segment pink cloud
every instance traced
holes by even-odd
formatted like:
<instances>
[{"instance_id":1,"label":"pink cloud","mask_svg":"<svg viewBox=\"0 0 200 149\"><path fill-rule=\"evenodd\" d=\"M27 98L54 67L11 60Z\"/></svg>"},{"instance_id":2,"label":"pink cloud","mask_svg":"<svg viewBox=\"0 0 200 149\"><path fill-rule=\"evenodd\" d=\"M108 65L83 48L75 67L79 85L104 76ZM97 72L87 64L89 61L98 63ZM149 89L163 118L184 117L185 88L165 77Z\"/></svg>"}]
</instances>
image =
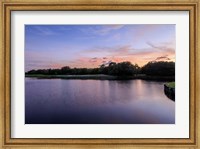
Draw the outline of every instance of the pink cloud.
<instances>
[{"instance_id":1,"label":"pink cloud","mask_svg":"<svg viewBox=\"0 0 200 149\"><path fill-rule=\"evenodd\" d=\"M26 71L30 67L34 69L60 68L64 66L68 66L72 68L76 67L77 68L95 68L100 66L101 64L106 63L110 61L120 63L118 62L129 61L134 64L139 64L137 65L142 66L144 65L150 61L161 61L159 60L168 61L175 61L175 49L172 47L175 45L169 43L155 44L149 43L149 48L143 49L136 49L133 47L129 45L110 47L98 47L86 50L82 53L78 53L74 55L73 59L68 59L64 60L56 59L56 58L55 54L51 53L33 52L26 51L26 57L25 55L26 65Z\"/></svg>"},{"instance_id":2,"label":"pink cloud","mask_svg":"<svg viewBox=\"0 0 200 149\"><path fill-rule=\"evenodd\" d=\"M87 56L79 58L80 64L77 60L76 63L76 67L85 67L92 68L97 67L103 63L106 63L110 61L117 62L129 61L135 64L136 63L140 66L142 66L149 62L150 61L162 61L160 60L167 61L175 61L175 51L172 47L172 46L165 44L167 45L162 44L162 46L158 45L153 45L146 49L135 49L129 45L114 47L102 47L86 50L85 53L89 53L95 56L96 57L87 57ZM102 53L104 53L103 56L102 55L101 57Z\"/></svg>"}]
</instances>

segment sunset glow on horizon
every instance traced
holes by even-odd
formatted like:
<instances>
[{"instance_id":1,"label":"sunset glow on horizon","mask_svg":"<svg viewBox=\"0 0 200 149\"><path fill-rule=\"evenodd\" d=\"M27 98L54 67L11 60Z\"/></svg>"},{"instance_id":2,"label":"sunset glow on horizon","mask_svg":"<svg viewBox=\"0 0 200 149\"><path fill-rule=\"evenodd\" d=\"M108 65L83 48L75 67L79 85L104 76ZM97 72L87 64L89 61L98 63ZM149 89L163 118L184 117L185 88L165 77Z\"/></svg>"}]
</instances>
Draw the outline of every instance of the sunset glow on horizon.
<instances>
[{"instance_id":1,"label":"sunset glow on horizon","mask_svg":"<svg viewBox=\"0 0 200 149\"><path fill-rule=\"evenodd\" d=\"M68 66L72 68L96 68L103 64L107 64L110 62L117 62L129 61L133 64L137 64L142 66L151 61L175 61L175 50L176 46L175 25L171 24L136 24L132 25L25 25L25 72L34 69L50 69L60 68L64 66Z\"/></svg>"}]
</instances>

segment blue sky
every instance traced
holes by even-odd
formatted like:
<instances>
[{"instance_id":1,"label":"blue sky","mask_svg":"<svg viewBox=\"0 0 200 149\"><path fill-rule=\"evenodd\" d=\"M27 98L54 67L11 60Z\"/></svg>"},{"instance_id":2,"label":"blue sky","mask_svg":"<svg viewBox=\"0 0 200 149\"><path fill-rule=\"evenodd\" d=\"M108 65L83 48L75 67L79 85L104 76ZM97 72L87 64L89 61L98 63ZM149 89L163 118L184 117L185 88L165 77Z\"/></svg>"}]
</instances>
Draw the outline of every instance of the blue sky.
<instances>
[{"instance_id":1,"label":"blue sky","mask_svg":"<svg viewBox=\"0 0 200 149\"><path fill-rule=\"evenodd\" d=\"M145 25L140 24L136 25L25 25L25 67L26 71L34 69L60 68L64 66L77 67L85 67L90 68L99 67L100 64L110 61L120 62L123 61L131 61L132 63L136 63L141 66L145 64L149 61L158 60L171 61L175 61L175 25L165 24L161 25L151 24Z\"/></svg>"}]
</instances>

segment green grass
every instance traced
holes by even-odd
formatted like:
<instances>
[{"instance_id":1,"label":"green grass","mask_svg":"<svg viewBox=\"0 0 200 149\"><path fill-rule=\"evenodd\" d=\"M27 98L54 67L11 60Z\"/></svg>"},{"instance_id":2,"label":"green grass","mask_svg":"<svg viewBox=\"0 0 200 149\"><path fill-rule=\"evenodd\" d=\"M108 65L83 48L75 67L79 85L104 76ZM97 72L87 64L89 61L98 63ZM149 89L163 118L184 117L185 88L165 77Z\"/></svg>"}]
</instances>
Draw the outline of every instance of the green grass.
<instances>
[{"instance_id":1,"label":"green grass","mask_svg":"<svg viewBox=\"0 0 200 149\"><path fill-rule=\"evenodd\" d=\"M170 82L165 84L168 85L166 86L173 88L175 88L175 82Z\"/></svg>"},{"instance_id":2,"label":"green grass","mask_svg":"<svg viewBox=\"0 0 200 149\"><path fill-rule=\"evenodd\" d=\"M34 74L27 74L24 76L29 77L42 78L46 79L44 78L49 79L47 78L51 79L55 78L68 79L95 79L110 80L118 78L116 76L104 75L50 75Z\"/></svg>"},{"instance_id":3,"label":"green grass","mask_svg":"<svg viewBox=\"0 0 200 149\"><path fill-rule=\"evenodd\" d=\"M88 79L105 80L123 80L140 79L147 80L164 81L173 81L175 79L174 76L148 76L140 74L133 76L116 76L100 74L88 75L50 75L34 74L25 74L25 77L29 77L43 79L52 79L56 78L65 79Z\"/></svg>"}]
</instances>

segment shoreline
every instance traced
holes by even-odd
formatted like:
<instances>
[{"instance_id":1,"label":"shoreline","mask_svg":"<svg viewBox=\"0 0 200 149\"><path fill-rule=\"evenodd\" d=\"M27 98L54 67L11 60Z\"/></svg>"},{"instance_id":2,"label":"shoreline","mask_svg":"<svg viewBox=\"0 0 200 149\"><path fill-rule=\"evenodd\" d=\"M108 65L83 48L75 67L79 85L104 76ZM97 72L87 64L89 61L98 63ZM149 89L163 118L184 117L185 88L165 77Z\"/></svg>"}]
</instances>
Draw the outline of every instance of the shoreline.
<instances>
[{"instance_id":1,"label":"shoreline","mask_svg":"<svg viewBox=\"0 0 200 149\"><path fill-rule=\"evenodd\" d=\"M34 74L25 74L26 79L27 78L31 78L46 79L76 79L89 80L89 79L96 80L129 80L140 79L144 80L161 81L175 81L175 76L149 76L143 75L127 76L119 76L105 75L101 74L95 75L50 75Z\"/></svg>"},{"instance_id":2,"label":"shoreline","mask_svg":"<svg viewBox=\"0 0 200 149\"><path fill-rule=\"evenodd\" d=\"M165 83L164 86L164 92L167 97L174 101L175 101L175 86L173 86L173 87L168 84L170 83Z\"/></svg>"}]
</instances>

